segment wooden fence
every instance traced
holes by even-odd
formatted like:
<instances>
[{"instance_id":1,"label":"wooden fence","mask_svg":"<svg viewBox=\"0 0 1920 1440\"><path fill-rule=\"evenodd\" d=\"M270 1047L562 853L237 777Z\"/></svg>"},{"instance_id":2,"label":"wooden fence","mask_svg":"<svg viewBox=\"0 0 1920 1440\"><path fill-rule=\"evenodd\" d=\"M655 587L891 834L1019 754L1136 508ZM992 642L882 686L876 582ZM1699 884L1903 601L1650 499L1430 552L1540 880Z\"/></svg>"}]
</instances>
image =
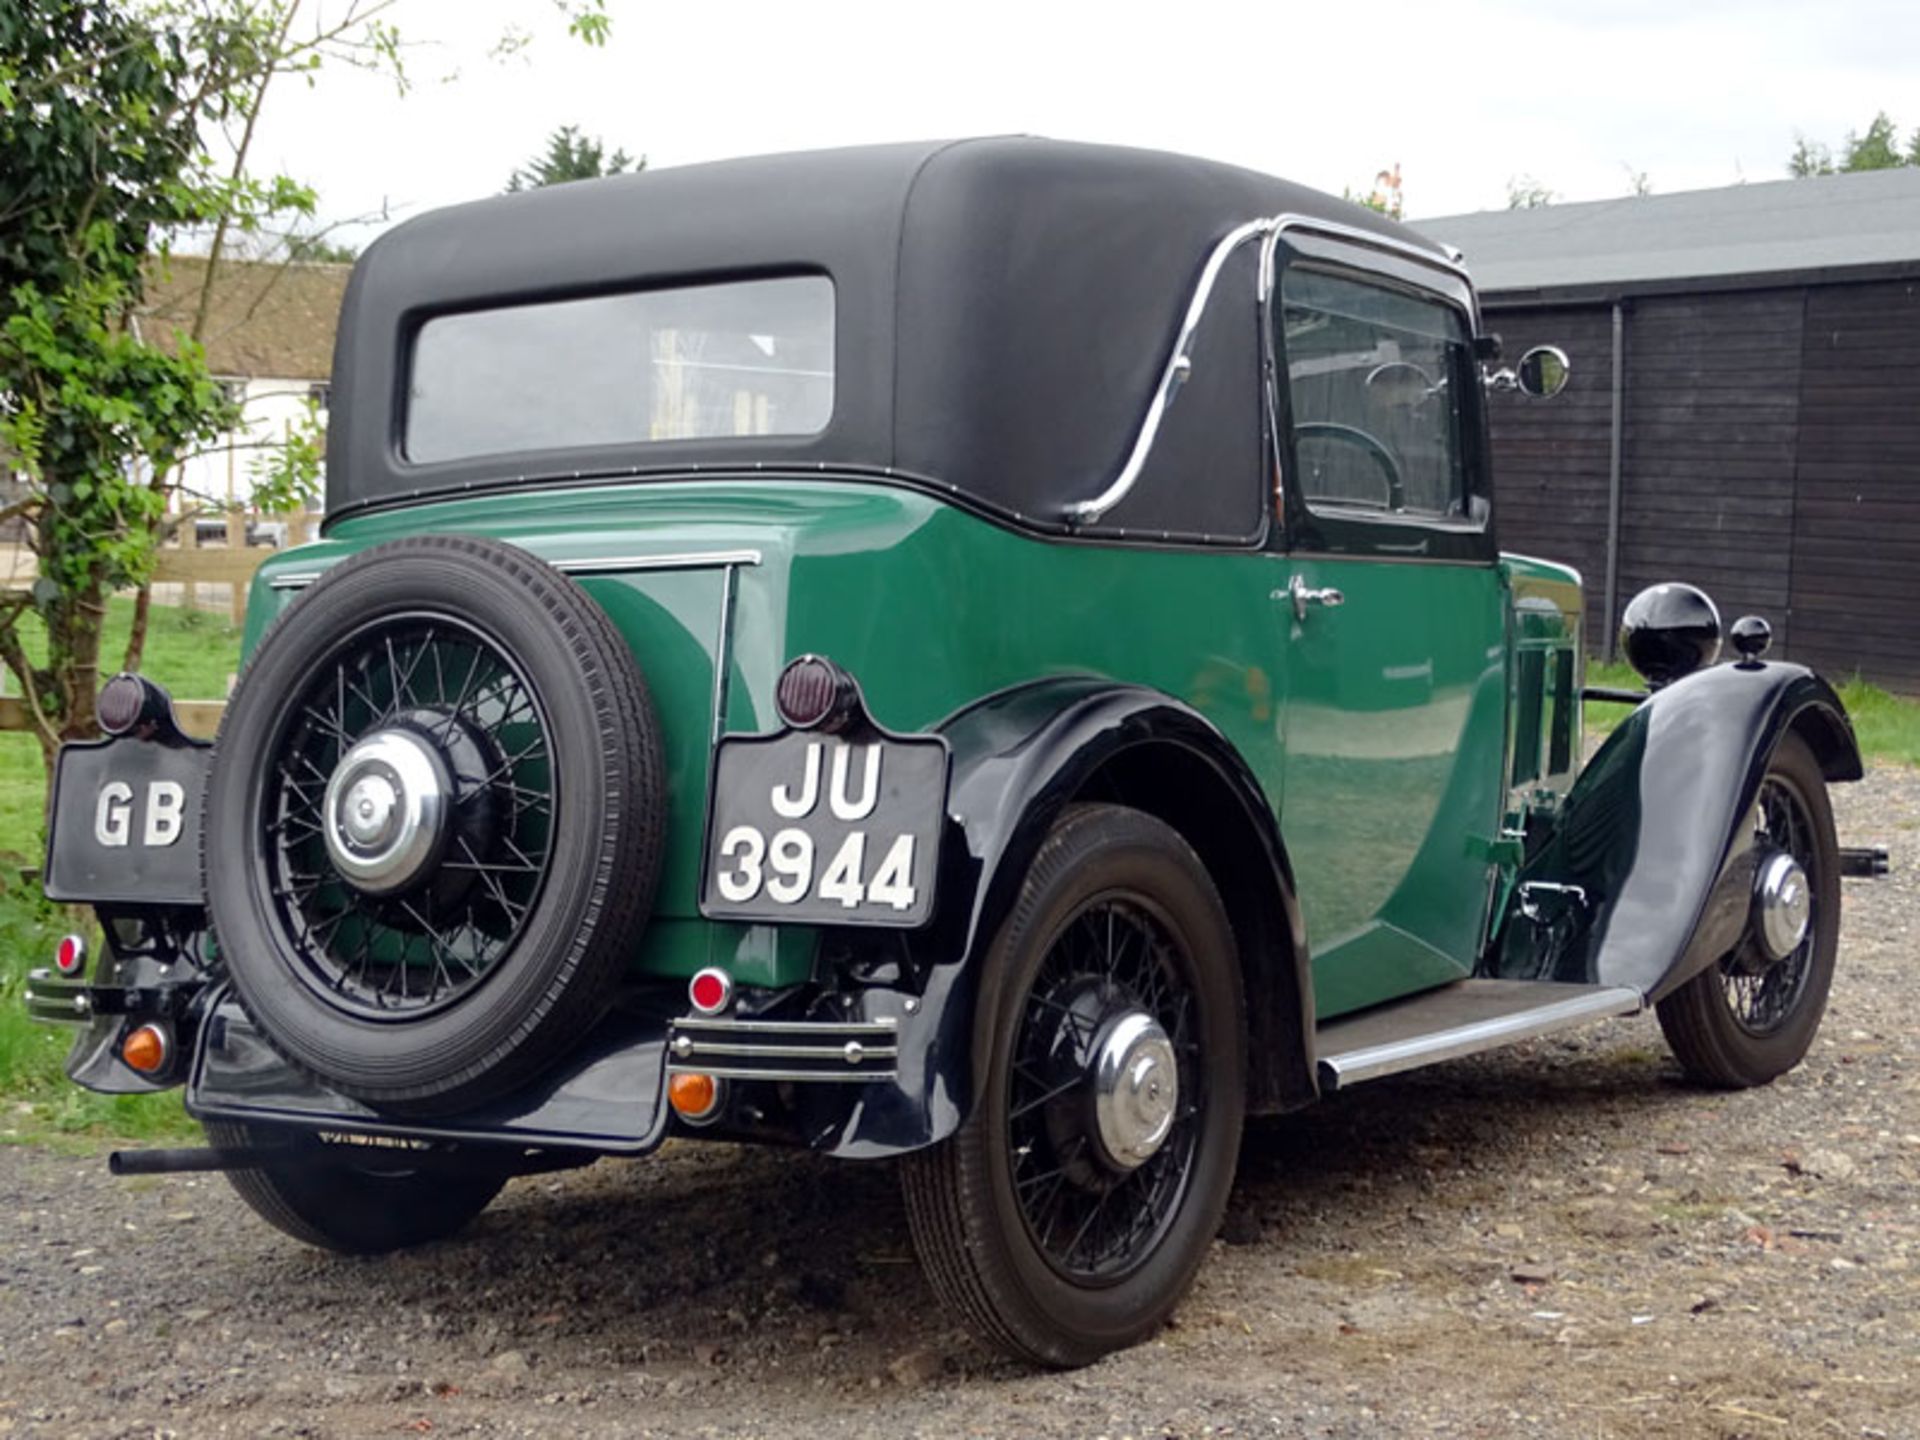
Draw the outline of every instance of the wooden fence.
<instances>
[{"instance_id":1,"label":"wooden fence","mask_svg":"<svg viewBox=\"0 0 1920 1440\"><path fill-rule=\"evenodd\" d=\"M181 524L178 544L164 548L157 554L153 580L156 585L182 585L182 603L192 607L200 602L200 586L225 586L229 592L229 616L236 626L244 621L248 591L254 574L266 557L280 548L301 544L317 536L320 517L303 513L278 518L234 512ZM210 521L221 521L223 532L219 545L207 545L202 532ZM264 536L278 537L279 546L248 543Z\"/></svg>"},{"instance_id":2,"label":"wooden fence","mask_svg":"<svg viewBox=\"0 0 1920 1440\"><path fill-rule=\"evenodd\" d=\"M178 603L191 606L220 602L216 592L225 590L225 607L233 625L243 624L251 581L262 562L279 550L317 538L321 516L304 513L272 517L235 511L184 519L179 527L178 540L158 551L153 576L157 603L173 603L168 590L178 586ZM214 736L226 701L210 699L175 699L176 714L187 733L204 738ZM0 732L34 730L33 717L23 699L0 695ZM2 584L31 585L35 577L30 556L18 552Z\"/></svg>"}]
</instances>

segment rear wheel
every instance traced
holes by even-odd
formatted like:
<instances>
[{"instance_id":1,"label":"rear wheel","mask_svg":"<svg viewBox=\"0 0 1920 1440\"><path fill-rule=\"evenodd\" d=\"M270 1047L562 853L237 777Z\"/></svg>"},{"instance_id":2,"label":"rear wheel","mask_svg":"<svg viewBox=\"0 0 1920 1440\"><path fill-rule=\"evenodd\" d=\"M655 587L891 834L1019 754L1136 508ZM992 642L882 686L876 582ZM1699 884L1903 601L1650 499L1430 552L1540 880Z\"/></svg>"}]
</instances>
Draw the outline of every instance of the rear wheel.
<instances>
[{"instance_id":1,"label":"rear wheel","mask_svg":"<svg viewBox=\"0 0 1920 1440\"><path fill-rule=\"evenodd\" d=\"M1790 733L1778 744L1760 788L1753 818L1759 861L1753 915L1738 947L1657 1004L1658 1018L1671 1049L1690 1079L1732 1089L1764 1084L1797 1065L1806 1054L1824 1012L1837 957L1841 896L1838 844L1824 778L1812 752L1800 737Z\"/></svg>"},{"instance_id":2,"label":"rear wheel","mask_svg":"<svg viewBox=\"0 0 1920 1440\"><path fill-rule=\"evenodd\" d=\"M1234 938L1221 901L1199 858L1177 833L1151 816L1112 805L1071 809L1048 836L987 959L976 1052L986 1057L972 1114L953 1138L909 1158L903 1176L916 1246L935 1290L988 1341L1021 1358L1056 1366L1082 1365L1152 1334L1186 1293L1216 1231L1231 1187L1244 1109L1245 1044Z\"/></svg>"},{"instance_id":3,"label":"rear wheel","mask_svg":"<svg viewBox=\"0 0 1920 1440\"><path fill-rule=\"evenodd\" d=\"M225 1172L231 1187L257 1214L284 1233L308 1245L344 1254L377 1254L424 1244L454 1235L480 1214L504 1186L506 1175L449 1174L408 1168L403 1156L249 1169ZM210 1144L231 1148L279 1143L281 1134L233 1122L208 1122L204 1127Z\"/></svg>"}]
</instances>

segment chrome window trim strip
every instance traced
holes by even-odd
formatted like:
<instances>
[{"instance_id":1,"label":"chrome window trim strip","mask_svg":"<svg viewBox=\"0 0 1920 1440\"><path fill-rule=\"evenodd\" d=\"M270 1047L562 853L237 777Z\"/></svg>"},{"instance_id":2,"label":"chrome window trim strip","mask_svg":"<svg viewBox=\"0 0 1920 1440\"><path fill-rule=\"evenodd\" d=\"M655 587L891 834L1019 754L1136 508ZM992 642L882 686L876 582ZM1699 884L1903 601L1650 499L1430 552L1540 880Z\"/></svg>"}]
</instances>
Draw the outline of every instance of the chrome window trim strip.
<instances>
[{"instance_id":1,"label":"chrome window trim strip","mask_svg":"<svg viewBox=\"0 0 1920 1440\"><path fill-rule=\"evenodd\" d=\"M567 574L605 574L637 571L723 567L758 566L764 559L761 551L749 549L731 551L674 553L636 556L626 555L586 557L546 561L553 568ZM326 572L315 570L276 574L268 582L270 588L277 590L295 590L305 588L316 582Z\"/></svg>"},{"instance_id":2,"label":"chrome window trim strip","mask_svg":"<svg viewBox=\"0 0 1920 1440\"><path fill-rule=\"evenodd\" d=\"M671 553L654 555L625 555L588 557L546 561L555 569L567 574L596 574L651 570L726 567L762 564L763 555L759 550L743 549L731 551Z\"/></svg>"},{"instance_id":3,"label":"chrome window trim strip","mask_svg":"<svg viewBox=\"0 0 1920 1440\"><path fill-rule=\"evenodd\" d=\"M1315 234L1417 262L1465 280L1469 277L1456 251L1443 256L1415 242L1330 220L1289 212L1249 221L1228 232L1213 248L1196 284L1181 325L1126 462L1112 482L1097 497L1068 505L1064 513L1069 525L1094 524L1127 497L1144 470L1169 407L1192 371L1191 349L1223 267L1239 247L1257 238L1261 242L1256 299L1264 307L1273 290L1278 242L1288 230Z\"/></svg>"},{"instance_id":4,"label":"chrome window trim strip","mask_svg":"<svg viewBox=\"0 0 1920 1440\"><path fill-rule=\"evenodd\" d=\"M736 566L730 562L722 569L722 591L720 599L718 627L713 657L711 744L717 746L725 733L732 659L734 614L736 601ZM754 556L750 563L759 564L759 552L739 552Z\"/></svg>"},{"instance_id":5,"label":"chrome window trim strip","mask_svg":"<svg viewBox=\"0 0 1920 1440\"><path fill-rule=\"evenodd\" d=\"M1275 258L1279 240L1289 231L1305 232L1379 251L1422 264L1470 283L1468 272L1457 251L1443 256L1411 241L1334 221L1292 213L1284 213L1271 219L1263 247L1258 298L1263 302L1270 298L1277 268Z\"/></svg>"},{"instance_id":6,"label":"chrome window trim strip","mask_svg":"<svg viewBox=\"0 0 1920 1440\"><path fill-rule=\"evenodd\" d=\"M1126 497L1144 469L1158 435L1166 410L1192 370L1191 347L1221 272L1233 253L1250 240L1266 235L1274 220L1259 218L1236 227L1216 243L1195 286L1179 330L1128 457L1120 472L1099 496L1068 505L1064 515L1069 524L1089 524L1098 520Z\"/></svg>"}]
</instances>

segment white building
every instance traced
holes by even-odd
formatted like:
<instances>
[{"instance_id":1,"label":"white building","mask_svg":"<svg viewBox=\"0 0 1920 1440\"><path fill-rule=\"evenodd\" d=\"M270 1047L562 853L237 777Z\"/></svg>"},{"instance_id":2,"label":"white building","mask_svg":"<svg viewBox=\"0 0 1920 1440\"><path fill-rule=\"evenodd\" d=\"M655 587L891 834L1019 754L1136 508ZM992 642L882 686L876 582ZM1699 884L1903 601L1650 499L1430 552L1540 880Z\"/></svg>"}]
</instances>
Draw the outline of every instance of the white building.
<instances>
[{"instance_id":1,"label":"white building","mask_svg":"<svg viewBox=\"0 0 1920 1440\"><path fill-rule=\"evenodd\" d=\"M216 507L246 500L253 486L253 468L271 446L306 419L310 403L319 405L324 423L335 329L350 266L342 264L261 262L228 259L218 267L202 337L210 369L242 407L242 426L217 446L188 460L180 469L182 506ZM205 259L176 256L150 282L149 303L139 322L153 340L191 329L206 271Z\"/></svg>"}]
</instances>

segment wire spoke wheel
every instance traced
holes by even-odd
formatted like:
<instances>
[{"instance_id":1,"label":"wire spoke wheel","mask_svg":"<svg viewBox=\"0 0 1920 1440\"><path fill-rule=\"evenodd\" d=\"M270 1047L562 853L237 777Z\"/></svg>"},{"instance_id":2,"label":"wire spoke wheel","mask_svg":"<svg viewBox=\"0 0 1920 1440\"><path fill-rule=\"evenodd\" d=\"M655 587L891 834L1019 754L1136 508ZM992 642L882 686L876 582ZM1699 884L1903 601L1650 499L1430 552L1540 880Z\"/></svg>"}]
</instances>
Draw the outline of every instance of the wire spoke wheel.
<instances>
[{"instance_id":1,"label":"wire spoke wheel","mask_svg":"<svg viewBox=\"0 0 1920 1440\"><path fill-rule=\"evenodd\" d=\"M1690 1079L1716 1087L1739 1088L1764 1084L1796 1066L1806 1054L1823 1015L1837 959L1841 900L1838 844L1821 764L1800 734L1790 732L1780 739L1759 780L1747 846L1734 856L1752 868L1745 929L1733 949L1655 1002L1659 1023L1673 1053Z\"/></svg>"},{"instance_id":2,"label":"wire spoke wheel","mask_svg":"<svg viewBox=\"0 0 1920 1440\"><path fill-rule=\"evenodd\" d=\"M906 1157L902 1181L916 1247L932 1286L987 1342L1024 1359L1054 1366L1082 1365L1153 1334L1186 1293L1216 1232L1231 1188L1245 1106L1245 1016L1234 931L1209 872L1182 835L1155 817L1121 805L1070 806L1047 834L985 956L972 1110L949 1140Z\"/></svg>"},{"instance_id":3,"label":"wire spoke wheel","mask_svg":"<svg viewBox=\"0 0 1920 1440\"><path fill-rule=\"evenodd\" d=\"M1023 1009L1007 1095L1007 1158L1024 1221L1037 1248L1065 1276L1083 1282L1108 1284L1132 1271L1158 1243L1188 1183L1194 1154L1194 1121L1205 1101L1190 1024L1191 999L1176 942L1143 896L1118 895L1099 898L1071 920L1045 955ZM1099 1038L1118 1016L1145 1014L1169 1037L1176 1059L1177 1108L1170 1130L1144 1162L1122 1168L1104 1154L1091 1096Z\"/></svg>"},{"instance_id":4,"label":"wire spoke wheel","mask_svg":"<svg viewBox=\"0 0 1920 1440\"><path fill-rule=\"evenodd\" d=\"M1815 911L1805 937L1791 953L1762 967L1743 962L1740 952L1721 959L1718 970L1726 1004L1736 1024L1746 1033L1760 1038L1777 1032L1791 1018L1811 976L1820 920L1817 895L1813 901ZM1813 844L1814 827L1803 798L1785 777L1771 773L1764 781L1757 800L1756 840L1792 857L1806 870L1819 863Z\"/></svg>"},{"instance_id":5,"label":"wire spoke wheel","mask_svg":"<svg viewBox=\"0 0 1920 1440\"><path fill-rule=\"evenodd\" d=\"M210 918L237 1000L263 1042L329 1090L396 1113L454 1115L514 1092L575 1049L610 1006L653 904L665 835L665 773L659 725L630 644L580 584L509 544L447 534L391 540L336 564L283 612L256 647L223 719L204 800L202 871Z\"/></svg>"},{"instance_id":6,"label":"wire spoke wheel","mask_svg":"<svg viewBox=\"0 0 1920 1440\"><path fill-rule=\"evenodd\" d=\"M421 1014L457 1001L486 979L510 952L536 905L549 868L560 797L552 760L551 729L538 696L513 658L483 631L451 615L423 613L382 619L353 634L314 670L287 710L288 722L273 747L263 809L265 888L305 977L342 1008L377 1017ZM432 848L436 863L393 893L372 893L342 869L336 817L327 812L332 783L362 741L400 731L441 759L447 788L443 834Z\"/></svg>"}]
</instances>

